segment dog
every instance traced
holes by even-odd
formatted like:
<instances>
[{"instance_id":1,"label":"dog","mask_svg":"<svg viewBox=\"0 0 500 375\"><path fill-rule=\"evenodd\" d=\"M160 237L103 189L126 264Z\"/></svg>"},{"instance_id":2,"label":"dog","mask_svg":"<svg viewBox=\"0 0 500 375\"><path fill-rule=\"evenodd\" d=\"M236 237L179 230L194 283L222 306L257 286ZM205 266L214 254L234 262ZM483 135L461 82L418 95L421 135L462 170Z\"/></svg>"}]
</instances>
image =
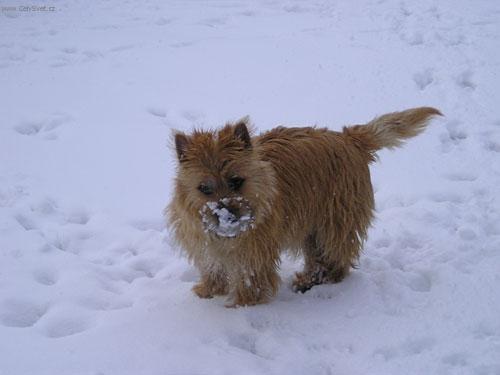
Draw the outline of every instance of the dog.
<instances>
[{"instance_id":1,"label":"dog","mask_svg":"<svg viewBox=\"0 0 500 375\"><path fill-rule=\"evenodd\" d=\"M440 111L431 107L422 107L382 115L365 124L345 127L339 132L313 127L278 127L257 136L252 136L253 130L248 117L226 125L215 131L196 130L190 135L180 132L175 133L175 146L178 162L173 198L165 213L175 239L200 272L201 280L192 289L200 298L210 298L217 295L228 295L228 307L252 305L268 302L277 292L280 282L278 271L281 251L289 250L304 257L304 270L295 275L293 290L304 293L316 284L341 282L359 258L371 222L374 216L374 195L370 177L369 164L377 160L376 152L383 148L391 149L402 145L405 140L421 133L433 116L441 115Z\"/></svg>"}]
</instances>

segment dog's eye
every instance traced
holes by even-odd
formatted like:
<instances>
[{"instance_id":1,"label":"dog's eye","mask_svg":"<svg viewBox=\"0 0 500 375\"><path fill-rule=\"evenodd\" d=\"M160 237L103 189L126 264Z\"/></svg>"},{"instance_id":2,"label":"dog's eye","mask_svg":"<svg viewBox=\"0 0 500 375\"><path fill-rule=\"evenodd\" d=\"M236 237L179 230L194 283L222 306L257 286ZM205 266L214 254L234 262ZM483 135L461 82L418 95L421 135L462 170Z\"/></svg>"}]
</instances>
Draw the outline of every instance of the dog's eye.
<instances>
[{"instance_id":1,"label":"dog's eye","mask_svg":"<svg viewBox=\"0 0 500 375\"><path fill-rule=\"evenodd\" d=\"M235 191L241 188L245 180L245 179L238 176L234 176L228 179L228 185L231 190Z\"/></svg>"},{"instance_id":2,"label":"dog's eye","mask_svg":"<svg viewBox=\"0 0 500 375\"><path fill-rule=\"evenodd\" d=\"M198 188L199 191L206 195L211 195L213 192L213 188L208 185L202 183L202 184L199 185Z\"/></svg>"}]
</instances>

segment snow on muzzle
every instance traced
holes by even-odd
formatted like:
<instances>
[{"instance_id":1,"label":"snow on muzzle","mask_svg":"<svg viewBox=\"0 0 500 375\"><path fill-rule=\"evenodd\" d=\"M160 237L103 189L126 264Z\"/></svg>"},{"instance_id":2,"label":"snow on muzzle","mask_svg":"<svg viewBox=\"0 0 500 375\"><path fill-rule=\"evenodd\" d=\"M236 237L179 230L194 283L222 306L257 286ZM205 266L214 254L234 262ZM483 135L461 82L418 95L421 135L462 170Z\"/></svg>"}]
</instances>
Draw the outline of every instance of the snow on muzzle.
<instances>
[{"instance_id":1,"label":"snow on muzzle","mask_svg":"<svg viewBox=\"0 0 500 375\"><path fill-rule=\"evenodd\" d=\"M254 227L254 216L248 201L241 197L232 197L230 198L224 198L217 201L210 201L205 204L199 212L201 216L205 231L215 234L220 237L230 238L235 237L249 229Z\"/></svg>"}]
</instances>

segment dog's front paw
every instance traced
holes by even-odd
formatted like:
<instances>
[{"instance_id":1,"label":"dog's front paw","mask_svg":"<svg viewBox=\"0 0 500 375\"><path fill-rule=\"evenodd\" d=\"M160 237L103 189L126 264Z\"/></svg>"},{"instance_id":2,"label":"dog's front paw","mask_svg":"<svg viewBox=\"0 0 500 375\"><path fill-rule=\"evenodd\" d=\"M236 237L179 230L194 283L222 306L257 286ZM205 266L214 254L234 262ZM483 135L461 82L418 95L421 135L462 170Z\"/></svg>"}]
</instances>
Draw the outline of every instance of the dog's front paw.
<instances>
[{"instance_id":1,"label":"dog's front paw","mask_svg":"<svg viewBox=\"0 0 500 375\"><path fill-rule=\"evenodd\" d=\"M214 295L209 287L205 282L201 282L193 286L192 290L198 297L203 298L213 298Z\"/></svg>"},{"instance_id":2,"label":"dog's front paw","mask_svg":"<svg viewBox=\"0 0 500 375\"><path fill-rule=\"evenodd\" d=\"M225 305L226 308L237 308L242 307L251 306L264 303L267 301L265 300L257 300L253 299L249 300L241 299L237 299L232 301L228 301Z\"/></svg>"},{"instance_id":3,"label":"dog's front paw","mask_svg":"<svg viewBox=\"0 0 500 375\"><path fill-rule=\"evenodd\" d=\"M268 289L254 288L241 288L236 290L234 296L229 299L225 307L232 308L251 306L267 303L272 295L274 295L274 293L271 289L267 290Z\"/></svg>"},{"instance_id":4,"label":"dog's front paw","mask_svg":"<svg viewBox=\"0 0 500 375\"><path fill-rule=\"evenodd\" d=\"M240 305L235 304L237 303L232 302L228 302L223 306L227 308L232 308L234 309L240 307L244 307Z\"/></svg>"},{"instance_id":5,"label":"dog's front paw","mask_svg":"<svg viewBox=\"0 0 500 375\"><path fill-rule=\"evenodd\" d=\"M305 274L307 273L302 272L298 272L295 274L295 278L292 284L292 290L297 293L304 293L313 287L315 284L311 279L310 275Z\"/></svg>"}]
</instances>

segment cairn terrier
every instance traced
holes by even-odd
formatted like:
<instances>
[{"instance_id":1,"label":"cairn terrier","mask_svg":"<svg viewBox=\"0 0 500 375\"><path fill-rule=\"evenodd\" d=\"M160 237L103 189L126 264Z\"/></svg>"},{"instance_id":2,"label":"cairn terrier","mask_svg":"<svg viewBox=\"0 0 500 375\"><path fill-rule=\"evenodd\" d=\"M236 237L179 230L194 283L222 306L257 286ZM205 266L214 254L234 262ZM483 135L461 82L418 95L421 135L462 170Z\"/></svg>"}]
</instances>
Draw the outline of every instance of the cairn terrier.
<instances>
[{"instance_id":1,"label":"cairn terrier","mask_svg":"<svg viewBox=\"0 0 500 375\"><path fill-rule=\"evenodd\" d=\"M431 117L442 113L432 107L423 107L383 115L364 125L349 126L338 132L323 128L307 127L293 128L279 127L254 137L247 117L227 125L216 131L195 131L189 135L179 132L175 133L175 146L179 162L173 199L165 211L176 239L200 272L201 280L192 289L200 298L210 298L216 295L229 295L228 306L241 306L265 303L276 294L280 281L278 273L281 252L287 249L304 256L305 264L303 271L296 274L293 286L294 291L303 292L318 284L339 282L347 275L359 256L374 214L374 197L368 165L376 160L376 152L381 149L401 146L404 140L415 136L424 130Z\"/></svg>"}]
</instances>

